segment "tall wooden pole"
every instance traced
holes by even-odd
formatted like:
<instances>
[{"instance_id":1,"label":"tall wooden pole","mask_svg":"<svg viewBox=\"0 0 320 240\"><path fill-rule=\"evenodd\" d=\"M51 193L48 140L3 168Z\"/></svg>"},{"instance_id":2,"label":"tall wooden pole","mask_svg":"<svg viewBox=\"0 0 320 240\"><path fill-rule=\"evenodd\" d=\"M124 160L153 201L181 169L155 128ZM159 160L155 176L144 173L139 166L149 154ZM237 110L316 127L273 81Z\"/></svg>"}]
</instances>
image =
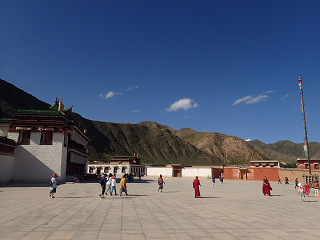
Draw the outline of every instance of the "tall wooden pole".
<instances>
[{"instance_id":1,"label":"tall wooden pole","mask_svg":"<svg viewBox=\"0 0 320 240\"><path fill-rule=\"evenodd\" d=\"M301 101L302 111L304 126L305 140L304 147L306 147L306 154L308 161L309 174L311 175L311 167L310 163L309 148L307 134L306 121L305 117L304 104L303 98L302 81L301 76L299 76L299 81L298 81L301 93Z\"/></svg>"}]
</instances>

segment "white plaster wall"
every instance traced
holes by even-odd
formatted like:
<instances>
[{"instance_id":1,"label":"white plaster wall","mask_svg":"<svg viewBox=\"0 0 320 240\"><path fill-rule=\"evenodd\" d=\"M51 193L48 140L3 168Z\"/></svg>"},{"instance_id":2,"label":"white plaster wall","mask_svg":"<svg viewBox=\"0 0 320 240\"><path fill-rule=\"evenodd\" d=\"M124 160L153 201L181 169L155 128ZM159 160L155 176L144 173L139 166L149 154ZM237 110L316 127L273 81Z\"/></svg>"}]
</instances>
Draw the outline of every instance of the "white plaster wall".
<instances>
[{"instance_id":1,"label":"white plaster wall","mask_svg":"<svg viewBox=\"0 0 320 240\"><path fill-rule=\"evenodd\" d=\"M195 167L190 168L186 167L187 168L182 168L182 174L181 172L182 177L192 177L194 178L195 176L202 177L207 177L211 178L211 168L193 168Z\"/></svg>"},{"instance_id":2,"label":"white plaster wall","mask_svg":"<svg viewBox=\"0 0 320 240\"><path fill-rule=\"evenodd\" d=\"M171 168L163 167L146 167L146 175L149 176L160 176L161 173L163 177L172 177L173 175L173 168L169 167Z\"/></svg>"},{"instance_id":3,"label":"white plaster wall","mask_svg":"<svg viewBox=\"0 0 320 240\"><path fill-rule=\"evenodd\" d=\"M4 155L0 155L0 182L8 182L13 179L13 175L15 163L15 157L13 156Z\"/></svg>"},{"instance_id":4,"label":"white plaster wall","mask_svg":"<svg viewBox=\"0 0 320 240\"><path fill-rule=\"evenodd\" d=\"M7 125L0 125L0 136L5 137L7 137L9 128L9 124L5 124Z\"/></svg>"},{"instance_id":5,"label":"white plaster wall","mask_svg":"<svg viewBox=\"0 0 320 240\"><path fill-rule=\"evenodd\" d=\"M18 142L19 136L19 132L8 132L8 138L13 140L17 142Z\"/></svg>"},{"instance_id":6,"label":"white plaster wall","mask_svg":"<svg viewBox=\"0 0 320 240\"><path fill-rule=\"evenodd\" d=\"M39 182L49 182L51 177L54 172L59 175L60 182L64 182L66 177L66 167L67 149L63 145L64 139L64 135L60 133L53 133L53 138L52 145L39 145L41 133L31 132L30 139L30 145L18 145L16 149L16 164L14 172L14 181Z\"/></svg>"},{"instance_id":7,"label":"white plaster wall","mask_svg":"<svg viewBox=\"0 0 320 240\"><path fill-rule=\"evenodd\" d=\"M64 147L64 137L62 134L61 139L61 149L62 147L61 154L61 173L59 174L60 178L59 179L60 183L64 183L66 180L67 161L67 147Z\"/></svg>"}]
</instances>

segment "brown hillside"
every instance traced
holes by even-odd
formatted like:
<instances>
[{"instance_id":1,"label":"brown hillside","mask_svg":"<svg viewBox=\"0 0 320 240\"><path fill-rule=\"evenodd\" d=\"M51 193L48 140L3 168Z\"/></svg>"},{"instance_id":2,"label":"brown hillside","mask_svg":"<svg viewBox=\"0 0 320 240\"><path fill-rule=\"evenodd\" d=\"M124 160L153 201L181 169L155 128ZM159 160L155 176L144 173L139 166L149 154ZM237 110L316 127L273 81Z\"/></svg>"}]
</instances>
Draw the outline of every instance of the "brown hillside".
<instances>
[{"instance_id":1,"label":"brown hillside","mask_svg":"<svg viewBox=\"0 0 320 240\"><path fill-rule=\"evenodd\" d=\"M213 133L197 132L191 129L184 128L174 133L179 137L184 140L192 144L198 148L205 151L210 154L214 155L224 160L225 164L236 164L249 162L251 160L257 160L261 159L265 160L270 159L262 150L258 150L248 143L242 139L237 137L232 136L218 133Z\"/></svg>"}]
</instances>

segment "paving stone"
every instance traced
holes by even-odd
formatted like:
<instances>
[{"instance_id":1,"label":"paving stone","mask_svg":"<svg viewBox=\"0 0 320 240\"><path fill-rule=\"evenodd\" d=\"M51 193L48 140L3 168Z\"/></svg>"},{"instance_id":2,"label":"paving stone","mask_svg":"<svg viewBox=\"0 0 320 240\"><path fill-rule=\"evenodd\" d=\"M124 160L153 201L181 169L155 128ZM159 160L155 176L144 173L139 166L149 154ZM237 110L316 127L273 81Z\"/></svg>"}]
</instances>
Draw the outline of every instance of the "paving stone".
<instances>
[{"instance_id":1,"label":"paving stone","mask_svg":"<svg viewBox=\"0 0 320 240\"><path fill-rule=\"evenodd\" d=\"M271 182L273 196L262 196L262 181L247 181L227 180L222 184L217 183L213 187L210 179L200 179L202 198L194 198L192 184L193 178L165 178L166 183L162 193L157 192L157 177L144 177L147 181L128 182L128 188L129 196L107 196L103 199L98 196L101 190L98 182L92 182L77 184L64 184L59 186L54 199L49 198L49 187L40 184L16 184L0 185L0 239L11 240L26 239L84 239L88 240L103 239L273 239L319 239L319 220L320 200L311 196L304 202L300 202L299 196L293 185L281 185Z\"/></svg>"}]
</instances>

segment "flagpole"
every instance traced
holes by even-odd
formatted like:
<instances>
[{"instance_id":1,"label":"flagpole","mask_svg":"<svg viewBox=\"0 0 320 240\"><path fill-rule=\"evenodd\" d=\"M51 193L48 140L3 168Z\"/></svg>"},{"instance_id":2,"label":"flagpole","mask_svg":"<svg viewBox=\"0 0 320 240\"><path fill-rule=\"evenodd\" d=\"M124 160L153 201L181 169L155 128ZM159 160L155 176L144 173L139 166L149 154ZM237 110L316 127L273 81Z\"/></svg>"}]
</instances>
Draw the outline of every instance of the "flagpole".
<instances>
[{"instance_id":1,"label":"flagpole","mask_svg":"<svg viewBox=\"0 0 320 240\"><path fill-rule=\"evenodd\" d=\"M301 76L299 76L299 81L298 81L301 93L301 101L302 111L304 126L305 140L304 147L306 147L306 153L304 148L305 155L307 156L308 161L309 175L311 175L311 167L310 163L309 148L307 134L306 121L305 117L304 104L303 98L302 81Z\"/></svg>"}]
</instances>

